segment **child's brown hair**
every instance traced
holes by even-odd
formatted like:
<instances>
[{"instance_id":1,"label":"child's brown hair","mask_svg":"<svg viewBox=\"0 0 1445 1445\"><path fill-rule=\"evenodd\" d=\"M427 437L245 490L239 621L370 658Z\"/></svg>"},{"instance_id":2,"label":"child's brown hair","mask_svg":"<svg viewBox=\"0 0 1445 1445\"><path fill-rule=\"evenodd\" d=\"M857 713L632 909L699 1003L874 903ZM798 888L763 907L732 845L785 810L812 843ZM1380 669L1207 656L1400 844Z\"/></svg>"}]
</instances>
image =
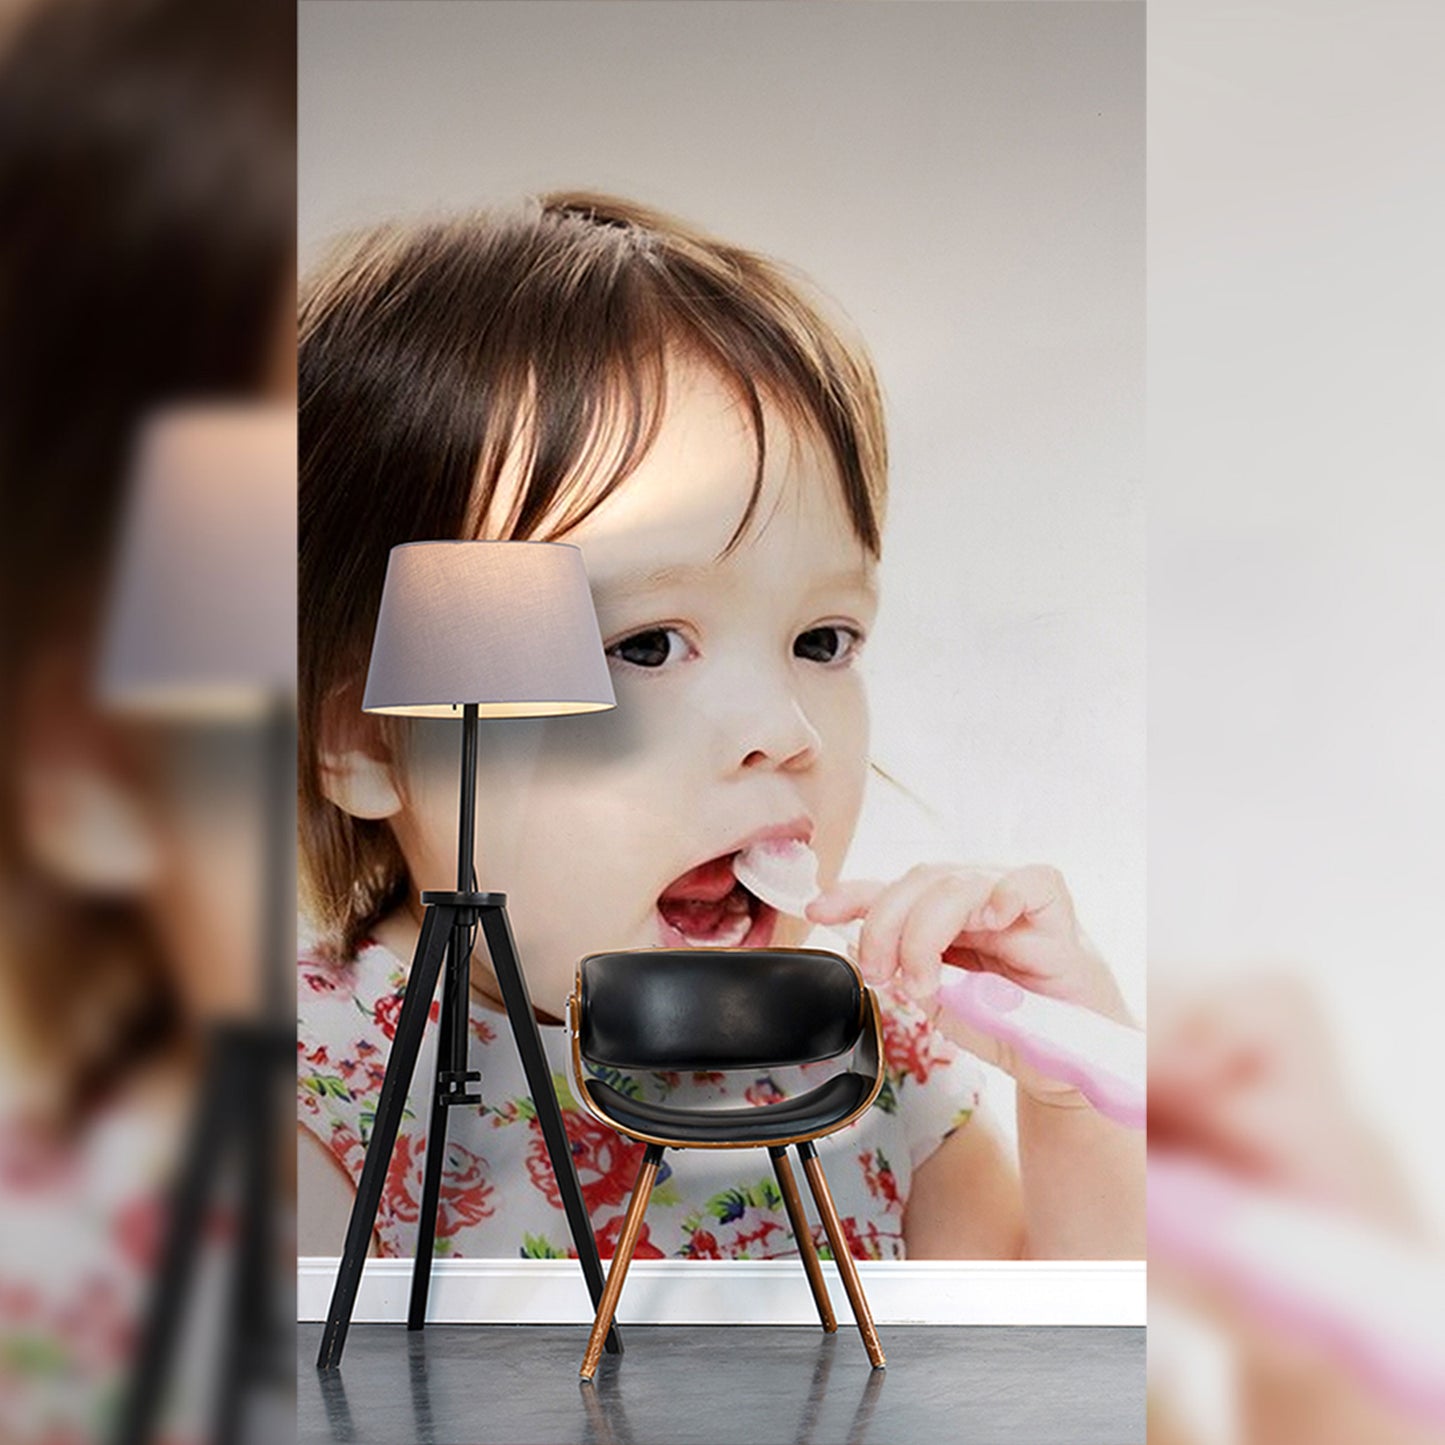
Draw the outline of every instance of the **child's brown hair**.
<instances>
[{"instance_id":1,"label":"child's brown hair","mask_svg":"<svg viewBox=\"0 0 1445 1445\"><path fill-rule=\"evenodd\" d=\"M751 420L758 452L753 495L729 546L737 544L752 522L764 469L764 400L822 447L835 466L845 510L863 547L877 556L886 486L886 447L880 390L867 357L775 262L707 236L665 215L610 196L551 194L518 210L371 230L339 249L303 287L300 321L299 676L299 822L304 904L325 952L349 958L373 924L405 898L410 880L388 824L351 817L324 797L320 761L329 709L357 709L390 548L406 541L471 537L556 538L581 522L641 461L661 425L669 357L704 362L733 387ZM504 469L522 482L502 517L492 517ZM375 719L394 750L407 724Z\"/></svg>"}]
</instances>

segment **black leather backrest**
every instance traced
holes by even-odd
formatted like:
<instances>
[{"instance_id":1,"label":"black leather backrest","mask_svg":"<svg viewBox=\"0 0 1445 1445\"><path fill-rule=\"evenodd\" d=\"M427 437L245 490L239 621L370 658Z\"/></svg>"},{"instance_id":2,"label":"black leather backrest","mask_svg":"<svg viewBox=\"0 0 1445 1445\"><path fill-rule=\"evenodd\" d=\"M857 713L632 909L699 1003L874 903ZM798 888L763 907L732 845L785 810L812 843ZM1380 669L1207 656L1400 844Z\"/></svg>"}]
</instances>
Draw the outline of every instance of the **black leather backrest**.
<instances>
[{"instance_id":1,"label":"black leather backrest","mask_svg":"<svg viewBox=\"0 0 1445 1445\"><path fill-rule=\"evenodd\" d=\"M814 950L656 949L590 955L581 964L579 1047L584 1062L622 1068L694 1070L767 1067L829 1059L848 1051L856 1041L862 1021L862 991L855 970L839 955Z\"/></svg>"}]
</instances>

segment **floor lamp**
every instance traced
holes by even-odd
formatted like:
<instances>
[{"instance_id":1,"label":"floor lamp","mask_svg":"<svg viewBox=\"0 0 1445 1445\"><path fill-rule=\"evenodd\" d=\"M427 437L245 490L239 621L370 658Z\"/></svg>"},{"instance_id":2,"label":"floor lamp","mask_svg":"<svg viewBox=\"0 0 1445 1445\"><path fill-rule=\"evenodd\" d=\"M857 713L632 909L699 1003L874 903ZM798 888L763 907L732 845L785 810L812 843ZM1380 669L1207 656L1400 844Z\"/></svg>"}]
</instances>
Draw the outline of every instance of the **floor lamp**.
<instances>
[{"instance_id":1,"label":"floor lamp","mask_svg":"<svg viewBox=\"0 0 1445 1445\"><path fill-rule=\"evenodd\" d=\"M246 746L259 735L264 751L262 949L257 976L232 982L224 1012L206 1020L205 1060L195 1109L171 1194L166 1231L114 1437L118 1445L140 1445L156 1437L164 1392L200 1262L207 1213L223 1164L235 1162L239 1174L238 1229L214 1409L216 1442L240 1438L245 1389L281 1376L281 1320L273 1286L277 1267L270 1226L279 1182L277 1117L293 1067L294 898L296 417L294 407L237 402L178 406L148 419L138 438L110 601L97 689L99 706L114 714L171 729L238 728Z\"/></svg>"},{"instance_id":2,"label":"floor lamp","mask_svg":"<svg viewBox=\"0 0 1445 1445\"><path fill-rule=\"evenodd\" d=\"M340 1360L392 1151L439 975L443 977L437 1055L408 1328L424 1326L449 1107L481 1102L469 1089L481 1076L467 1067L471 941L477 924L483 932L594 1308L606 1283L542 1043L509 925L504 894L477 891L474 867L478 719L593 713L616 705L580 550L570 545L528 542L430 541L399 545L390 553L362 707L367 712L426 718L459 718L462 724L456 888L422 891L423 918L349 1224L317 1362L319 1369L333 1368ZM620 1337L613 1331L607 1348L620 1353Z\"/></svg>"}]
</instances>

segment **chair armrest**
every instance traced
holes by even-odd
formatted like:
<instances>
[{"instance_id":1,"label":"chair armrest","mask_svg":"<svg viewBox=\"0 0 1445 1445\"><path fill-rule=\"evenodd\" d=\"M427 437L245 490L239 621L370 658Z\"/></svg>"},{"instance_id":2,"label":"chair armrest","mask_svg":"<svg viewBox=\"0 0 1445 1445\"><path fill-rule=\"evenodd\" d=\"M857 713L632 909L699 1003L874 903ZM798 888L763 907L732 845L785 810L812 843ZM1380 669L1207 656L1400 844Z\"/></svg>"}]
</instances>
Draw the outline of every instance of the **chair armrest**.
<instances>
[{"instance_id":1,"label":"chair armrest","mask_svg":"<svg viewBox=\"0 0 1445 1445\"><path fill-rule=\"evenodd\" d=\"M880 1080L882 1059L882 1031L880 1010L876 994L871 987L864 987L864 1018L858 1041L854 1048L853 1061L854 1070L870 1080Z\"/></svg>"},{"instance_id":2,"label":"chair armrest","mask_svg":"<svg viewBox=\"0 0 1445 1445\"><path fill-rule=\"evenodd\" d=\"M569 1040L567 1059L569 1082L574 1097L589 1113L604 1122L608 1122L594 1102L588 1088L588 1078L580 1053L580 977L577 985L567 999L566 1012Z\"/></svg>"}]
</instances>

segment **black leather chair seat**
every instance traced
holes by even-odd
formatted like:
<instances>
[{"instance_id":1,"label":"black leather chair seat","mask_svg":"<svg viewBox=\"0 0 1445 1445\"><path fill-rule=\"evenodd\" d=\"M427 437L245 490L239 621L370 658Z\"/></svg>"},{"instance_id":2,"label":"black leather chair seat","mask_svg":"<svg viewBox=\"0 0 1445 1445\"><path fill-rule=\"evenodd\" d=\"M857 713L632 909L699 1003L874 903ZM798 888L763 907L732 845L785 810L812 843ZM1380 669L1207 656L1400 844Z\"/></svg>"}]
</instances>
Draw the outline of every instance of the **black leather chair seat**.
<instances>
[{"instance_id":1,"label":"black leather chair seat","mask_svg":"<svg viewBox=\"0 0 1445 1445\"><path fill-rule=\"evenodd\" d=\"M588 1080L588 1089L599 1108L623 1129L689 1144L763 1145L824 1132L858 1108L873 1087L874 1080L852 1072L841 1072L809 1092L773 1104L714 1110L680 1109L633 1099L597 1079Z\"/></svg>"}]
</instances>

